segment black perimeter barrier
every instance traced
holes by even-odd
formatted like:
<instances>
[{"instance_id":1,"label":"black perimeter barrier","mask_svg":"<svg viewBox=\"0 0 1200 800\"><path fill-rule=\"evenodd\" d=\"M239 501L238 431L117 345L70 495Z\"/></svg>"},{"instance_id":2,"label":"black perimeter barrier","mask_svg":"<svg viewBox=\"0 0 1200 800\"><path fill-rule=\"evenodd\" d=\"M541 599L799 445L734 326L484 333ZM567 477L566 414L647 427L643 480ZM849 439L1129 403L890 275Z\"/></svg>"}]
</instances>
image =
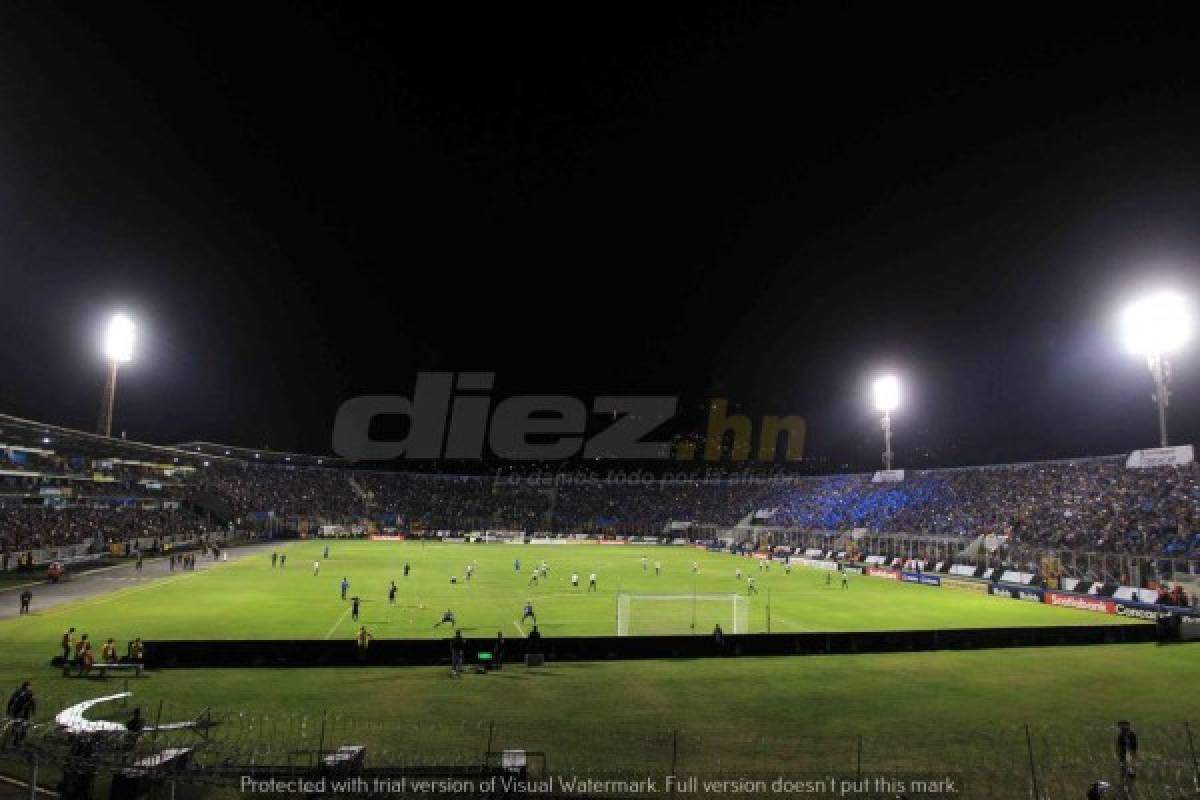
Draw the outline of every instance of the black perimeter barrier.
<instances>
[{"instance_id":1,"label":"black perimeter barrier","mask_svg":"<svg viewBox=\"0 0 1200 800\"><path fill-rule=\"evenodd\" d=\"M705 635L543 638L533 647L527 639L505 638L504 660L511 665L523 662L525 654L539 652L550 662L846 654L1139 643L1166 641L1160 626L1139 623L1124 625L855 632L753 634L725 635L720 643ZM446 639L374 639L362 653L354 640L181 640L145 642L145 666L151 669L196 668L392 666L426 666L450 664L450 642ZM479 652L491 652L496 640L489 638L466 639L466 662L473 665Z\"/></svg>"}]
</instances>

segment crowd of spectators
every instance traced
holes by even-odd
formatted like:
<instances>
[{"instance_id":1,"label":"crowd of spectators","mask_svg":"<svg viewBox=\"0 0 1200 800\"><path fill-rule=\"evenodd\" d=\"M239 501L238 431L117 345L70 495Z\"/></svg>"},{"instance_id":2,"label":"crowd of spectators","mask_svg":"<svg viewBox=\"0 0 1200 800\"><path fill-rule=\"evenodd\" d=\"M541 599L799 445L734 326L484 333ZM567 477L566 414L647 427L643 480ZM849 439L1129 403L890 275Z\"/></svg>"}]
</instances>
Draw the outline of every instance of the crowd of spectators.
<instances>
[{"instance_id":1,"label":"crowd of spectators","mask_svg":"<svg viewBox=\"0 0 1200 800\"><path fill-rule=\"evenodd\" d=\"M870 474L819 477L737 476L711 480L642 478L538 481L520 477L462 476L223 462L190 472L176 472L164 486L147 486L144 473L113 466L109 482L69 481L67 476L0 476L0 548L61 545L87 538L119 540L171 531L194 524L189 501L173 512L142 499L166 496L188 501L205 492L227 503L238 523L303 518L324 523L359 522L372 518L402 528L425 530L478 530L483 528L538 531L660 534L671 521L727 527L758 511L772 525L820 531L867 530L871 532L965 536L994 534L1015 543L1085 551L1152 553L1183 557L1200 555L1200 466L1128 469L1119 457L1076 461L908 472L900 483L874 483ZM26 507L12 501L18 495L37 496L56 484L69 488L64 508Z\"/></svg>"},{"instance_id":2,"label":"crowd of spectators","mask_svg":"<svg viewBox=\"0 0 1200 800\"><path fill-rule=\"evenodd\" d=\"M1050 463L908 473L902 483L871 483L869 476L843 476L810 480L796 485L776 509L771 522L813 529L839 530L863 527L873 532L1008 536L1015 542L1065 549L1117 552L1161 553L1174 556L1200 552L1200 469L1195 465L1140 470L1126 469L1121 459L1096 459L1072 463Z\"/></svg>"},{"instance_id":3,"label":"crowd of spectators","mask_svg":"<svg viewBox=\"0 0 1200 800\"><path fill-rule=\"evenodd\" d=\"M324 517L333 520L345 520L365 517L368 511L365 498L355 490L346 471L335 469L265 465L214 464L200 473L194 481L195 490L214 493L229 502L237 518L253 520L256 516L267 515L279 517Z\"/></svg>"},{"instance_id":4,"label":"crowd of spectators","mask_svg":"<svg viewBox=\"0 0 1200 800\"><path fill-rule=\"evenodd\" d=\"M0 505L0 552L7 553L94 543L100 546L140 538L160 538L167 535L190 535L203 533L204 528L200 520L192 515L178 510L147 510L132 506L77 506L55 507L23 505Z\"/></svg>"}]
</instances>

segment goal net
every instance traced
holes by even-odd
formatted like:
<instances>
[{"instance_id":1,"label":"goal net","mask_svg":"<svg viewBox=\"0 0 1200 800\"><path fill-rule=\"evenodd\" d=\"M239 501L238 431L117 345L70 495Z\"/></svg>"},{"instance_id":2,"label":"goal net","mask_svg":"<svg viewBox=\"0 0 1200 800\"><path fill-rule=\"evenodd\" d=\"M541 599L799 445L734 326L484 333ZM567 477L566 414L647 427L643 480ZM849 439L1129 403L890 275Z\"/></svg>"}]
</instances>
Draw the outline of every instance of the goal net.
<instances>
[{"instance_id":1,"label":"goal net","mask_svg":"<svg viewBox=\"0 0 1200 800\"><path fill-rule=\"evenodd\" d=\"M724 633L748 633L748 600L743 595L724 593L672 594L652 594L618 593L617 598L617 636L630 636L711 634L716 625L720 625Z\"/></svg>"}]
</instances>

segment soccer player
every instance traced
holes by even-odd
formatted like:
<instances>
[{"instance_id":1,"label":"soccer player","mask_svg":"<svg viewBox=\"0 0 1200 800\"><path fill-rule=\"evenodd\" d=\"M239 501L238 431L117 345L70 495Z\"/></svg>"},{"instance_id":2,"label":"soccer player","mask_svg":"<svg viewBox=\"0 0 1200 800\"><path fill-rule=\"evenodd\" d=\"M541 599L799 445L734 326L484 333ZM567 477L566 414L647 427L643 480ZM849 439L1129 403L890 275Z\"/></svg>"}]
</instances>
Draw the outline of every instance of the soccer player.
<instances>
[{"instance_id":1,"label":"soccer player","mask_svg":"<svg viewBox=\"0 0 1200 800\"><path fill-rule=\"evenodd\" d=\"M698 562L694 561L692 563L692 570L693 574L699 573L698 572L699 567Z\"/></svg>"},{"instance_id":2,"label":"soccer player","mask_svg":"<svg viewBox=\"0 0 1200 800\"><path fill-rule=\"evenodd\" d=\"M532 619L535 626L537 623L531 600L527 600L523 609L523 614L520 623L523 624L526 619Z\"/></svg>"},{"instance_id":3,"label":"soccer player","mask_svg":"<svg viewBox=\"0 0 1200 800\"><path fill-rule=\"evenodd\" d=\"M790 560L786 562L785 563L785 574L790 576L791 572L791 567Z\"/></svg>"},{"instance_id":4,"label":"soccer player","mask_svg":"<svg viewBox=\"0 0 1200 800\"><path fill-rule=\"evenodd\" d=\"M313 563L313 575L318 577L319 573L320 562L315 560Z\"/></svg>"},{"instance_id":5,"label":"soccer player","mask_svg":"<svg viewBox=\"0 0 1200 800\"><path fill-rule=\"evenodd\" d=\"M536 587L538 584L539 570L535 569L531 576L531 577L527 585L528 586Z\"/></svg>"},{"instance_id":6,"label":"soccer player","mask_svg":"<svg viewBox=\"0 0 1200 800\"><path fill-rule=\"evenodd\" d=\"M827 587L831 586L832 578L832 572L826 571L826 585Z\"/></svg>"},{"instance_id":7,"label":"soccer player","mask_svg":"<svg viewBox=\"0 0 1200 800\"><path fill-rule=\"evenodd\" d=\"M359 617L360 599L357 595L351 599L352 604L351 615L353 621L358 621Z\"/></svg>"},{"instance_id":8,"label":"soccer player","mask_svg":"<svg viewBox=\"0 0 1200 800\"><path fill-rule=\"evenodd\" d=\"M330 550L329 545L327 544L324 546L323 557L325 560L329 560Z\"/></svg>"},{"instance_id":9,"label":"soccer player","mask_svg":"<svg viewBox=\"0 0 1200 800\"><path fill-rule=\"evenodd\" d=\"M271 557L271 563L273 569L277 566L278 556L277 552L272 552Z\"/></svg>"},{"instance_id":10,"label":"soccer player","mask_svg":"<svg viewBox=\"0 0 1200 800\"><path fill-rule=\"evenodd\" d=\"M519 559L515 559L514 562L514 571L518 573L520 572L521 563Z\"/></svg>"},{"instance_id":11,"label":"soccer player","mask_svg":"<svg viewBox=\"0 0 1200 800\"><path fill-rule=\"evenodd\" d=\"M742 572L740 568L735 569L735 579L739 581L741 580L742 576Z\"/></svg>"},{"instance_id":12,"label":"soccer player","mask_svg":"<svg viewBox=\"0 0 1200 800\"><path fill-rule=\"evenodd\" d=\"M285 566L286 560L286 554L281 554L279 560L279 567L282 568Z\"/></svg>"},{"instance_id":13,"label":"soccer player","mask_svg":"<svg viewBox=\"0 0 1200 800\"><path fill-rule=\"evenodd\" d=\"M756 580L754 576L747 576L747 594L758 594L758 589L756 588L755 581Z\"/></svg>"},{"instance_id":14,"label":"soccer player","mask_svg":"<svg viewBox=\"0 0 1200 800\"><path fill-rule=\"evenodd\" d=\"M843 572L841 578L841 588L844 590L848 589L848 573Z\"/></svg>"},{"instance_id":15,"label":"soccer player","mask_svg":"<svg viewBox=\"0 0 1200 800\"><path fill-rule=\"evenodd\" d=\"M572 573L570 579L572 587L576 589L578 588L578 582L579 578L577 573Z\"/></svg>"},{"instance_id":16,"label":"soccer player","mask_svg":"<svg viewBox=\"0 0 1200 800\"><path fill-rule=\"evenodd\" d=\"M408 577L410 570L410 564L406 561L403 568L403 576Z\"/></svg>"},{"instance_id":17,"label":"soccer player","mask_svg":"<svg viewBox=\"0 0 1200 800\"><path fill-rule=\"evenodd\" d=\"M644 573L648 568L648 564L647 557L643 556L641 558L641 563Z\"/></svg>"},{"instance_id":18,"label":"soccer player","mask_svg":"<svg viewBox=\"0 0 1200 800\"><path fill-rule=\"evenodd\" d=\"M656 576L660 576L661 574L661 562L656 560L655 565Z\"/></svg>"},{"instance_id":19,"label":"soccer player","mask_svg":"<svg viewBox=\"0 0 1200 800\"><path fill-rule=\"evenodd\" d=\"M588 592L597 591L597 577L594 572L589 575L589 581Z\"/></svg>"},{"instance_id":20,"label":"soccer player","mask_svg":"<svg viewBox=\"0 0 1200 800\"><path fill-rule=\"evenodd\" d=\"M439 627L444 624L449 624L454 625L456 621L454 612L450 609L447 609L443 614L440 621L433 626L435 628Z\"/></svg>"},{"instance_id":21,"label":"soccer player","mask_svg":"<svg viewBox=\"0 0 1200 800\"><path fill-rule=\"evenodd\" d=\"M30 606L33 595L29 589L25 589L20 596L20 606L19 615L30 614Z\"/></svg>"},{"instance_id":22,"label":"soccer player","mask_svg":"<svg viewBox=\"0 0 1200 800\"><path fill-rule=\"evenodd\" d=\"M397 592L397 587L394 581L392 581L389 588L388 593L388 599L391 606L395 605L396 594Z\"/></svg>"},{"instance_id":23,"label":"soccer player","mask_svg":"<svg viewBox=\"0 0 1200 800\"><path fill-rule=\"evenodd\" d=\"M470 582L472 575L473 571L473 567L470 563L465 566L465 581Z\"/></svg>"},{"instance_id":24,"label":"soccer player","mask_svg":"<svg viewBox=\"0 0 1200 800\"><path fill-rule=\"evenodd\" d=\"M348 579L344 577L340 585L341 594L341 598L343 601L346 599L348 590L350 586Z\"/></svg>"}]
</instances>

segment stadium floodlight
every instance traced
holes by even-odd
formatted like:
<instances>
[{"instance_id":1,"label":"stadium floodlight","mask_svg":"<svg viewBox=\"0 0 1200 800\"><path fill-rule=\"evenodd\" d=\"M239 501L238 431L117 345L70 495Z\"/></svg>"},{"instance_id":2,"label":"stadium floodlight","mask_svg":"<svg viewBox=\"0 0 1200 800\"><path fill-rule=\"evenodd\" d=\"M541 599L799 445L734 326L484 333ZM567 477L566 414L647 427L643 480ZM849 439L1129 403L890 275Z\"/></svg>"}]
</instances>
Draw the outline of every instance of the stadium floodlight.
<instances>
[{"instance_id":1,"label":"stadium floodlight","mask_svg":"<svg viewBox=\"0 0 1200 800\"><path fill-rule=\"evenodd\" d=\"M112 419L115 396L117 373L119 365L132 360L135 329L133 321L125 314L116 314L111 318L105 334L104 353L109 362L109 367L104 390L97 430L100 435L111 436Z\"/></svg>"},{"instance_id":2,"label":"stadium floodlight","mask_svg":"<svg viewBox=\"0 0 1200 800\"><path fill-rule=\"evenodd\" d=\"M894 376L888 375L880 378L875 381L873 386L876 409L884 413L891 412L897 408L899 401L899 390L898 379Z\"/></svg>"},{"instance_id":3,"label":"stadium floodlight","mask_svg":"<svg viewBox=\"0 0 1200 800\"><path fill-rule=\"evenodd\" d=\"M893 454L891 444L891 430L890 413L899 406L899 386L898 379L890 374L877 379L873 385L875 408L883 414L881 422L885 438L885 449L882 455L884 470L892 470Z\"/></svg>"},{"instance_id":4,"label":"stadium floodlight","mask_svg":"<svg viewBox=\"0 0 1200 800\"><path fill-rule=\"evenodd\" d=\"M1168 447L1168 440L1166 412L1169 403L1171 368L1165 356L1177 350L1185 344L1190 336L1191 321L1186 299L1179 295L1171 292L1161 292L1143 298L1127 307L1121 318L1122 331L1126 346L1131 352L1144 356L1155 386L1152 399L1157 407L1160 447Z\"/></svg>"},{"instance_id":5,"label":"stadium floodlight","mask_svg":"<svg viewBox=\"0 0 1200 800\"><path fill-rule=\"evenodd\" d=\"M135 328L134 324L130 318L123 314L116 314L110 320L105 339L105 355L112 361L123 363L132 360Z\"/></svg>"}]
</instances>

